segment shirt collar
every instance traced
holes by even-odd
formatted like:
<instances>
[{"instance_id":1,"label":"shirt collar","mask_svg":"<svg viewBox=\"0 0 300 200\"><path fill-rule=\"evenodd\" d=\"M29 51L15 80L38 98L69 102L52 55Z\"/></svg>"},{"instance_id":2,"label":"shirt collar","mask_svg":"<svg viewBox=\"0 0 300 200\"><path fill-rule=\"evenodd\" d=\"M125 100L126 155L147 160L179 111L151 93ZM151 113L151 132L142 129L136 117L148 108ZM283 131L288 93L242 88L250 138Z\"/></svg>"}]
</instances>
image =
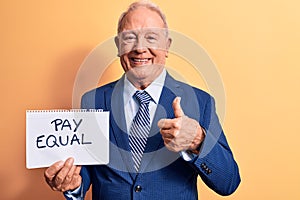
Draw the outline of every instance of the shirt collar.
<instances>
[{"instance_id":1,"label":"shirt collar","mask_svg":"<svg viewBox=\"0 0 300 200\"><path fill-rule=\"evenodd\" d=\"M154 102L155 103L157 104L159 100L162 90L165 81L166 75L166 71L164 68L163 70L159 76L148 86L145 90L152 98ZM125 73L124 84L124 105L126 105L132 98L132 97L137 90L133 85L127 78L126 74Z\"/></svg>"}]
</instances>

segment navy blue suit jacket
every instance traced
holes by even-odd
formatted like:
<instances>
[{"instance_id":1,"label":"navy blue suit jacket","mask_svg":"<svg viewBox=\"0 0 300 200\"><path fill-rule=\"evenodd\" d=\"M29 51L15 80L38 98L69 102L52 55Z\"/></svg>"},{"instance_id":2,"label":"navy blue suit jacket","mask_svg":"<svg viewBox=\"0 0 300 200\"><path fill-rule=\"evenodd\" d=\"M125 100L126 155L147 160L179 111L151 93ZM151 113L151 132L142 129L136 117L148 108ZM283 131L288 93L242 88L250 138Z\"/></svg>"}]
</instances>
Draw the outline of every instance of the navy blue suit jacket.
<instances>
[{"instance_id":1,"label":"navy blue suit jacket","mask_svg":"<svg viewBox=\"0 0 300 200\"><path fill-rule=\"evenodd\" d=\"M148 200L157 199L174 200L181 199L194 200L198 199L197 184L197 176L199 175L206 185L216 192L222 195L228 195L234 192L238 186L240 182L239 170L229 147L215 111L214 99L206 92L177 81L167 74L165 82L152 125L139 173L134 172L130 151L127 131L124 113L123 98L123 77L118 81L111 83L88 92L82 97L81 106L86 109L96 108L110 111L110 161L109 165L87 166L83 166L81 173L83 184L82 196L83 196L92 184L92 194L93 200L124 200L139 199ZM199 155L192 154L193 158L191 161L185 161L179 153L172 152L166 149L157 125L157 121L162 118L174 118L174 113L172 107L172 102L176 96L181 96L181 105L186 115L198 121L201 126L205 129L206 133L205 139L201 146Z\"/></svg>"}]
</instances>

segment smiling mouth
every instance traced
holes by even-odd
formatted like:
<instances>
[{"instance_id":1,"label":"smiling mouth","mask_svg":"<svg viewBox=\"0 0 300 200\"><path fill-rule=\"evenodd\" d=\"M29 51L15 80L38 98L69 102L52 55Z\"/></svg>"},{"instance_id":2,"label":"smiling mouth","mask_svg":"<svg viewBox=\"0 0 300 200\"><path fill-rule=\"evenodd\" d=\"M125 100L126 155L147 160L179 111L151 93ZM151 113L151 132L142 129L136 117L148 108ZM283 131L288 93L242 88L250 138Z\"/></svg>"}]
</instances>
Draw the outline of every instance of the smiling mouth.
<instances>
[{"instance_id":1,"label":"smiling mouth","mask_svg":"<svg viewBox=\"0 0 300 200\"><path fill-rule=\"evenodd\" d=\"M144 65L149 64L149 62L153 59L149 58L130 58L130 60L133 64L138 65Z\"/></svg>"}]
</instances>

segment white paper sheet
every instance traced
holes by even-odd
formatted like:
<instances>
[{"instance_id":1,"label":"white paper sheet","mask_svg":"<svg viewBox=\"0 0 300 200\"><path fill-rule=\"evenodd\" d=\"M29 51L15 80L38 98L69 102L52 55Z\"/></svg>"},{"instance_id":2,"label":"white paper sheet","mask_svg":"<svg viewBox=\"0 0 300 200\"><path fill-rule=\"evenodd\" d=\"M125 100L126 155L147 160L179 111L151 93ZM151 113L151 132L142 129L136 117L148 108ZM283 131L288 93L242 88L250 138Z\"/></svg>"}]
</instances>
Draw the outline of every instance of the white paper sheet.
<instances>
[{"instance_id":1,"label":"white paper sheet","mask_svg":"<svg viewBox=\"0 0 300 200\"><path fill-rule=\"evenodd\" d=\"M102 112L95 110L91 111L87 110L78 110L74 111L62 110L31 110L26 112L26 167L29 169L47 167L60 160L65 160L70 157L73 157L75 161L74 165L89 165L108 164L109 160L109 112Z\"/></svg>"}]
</instances>

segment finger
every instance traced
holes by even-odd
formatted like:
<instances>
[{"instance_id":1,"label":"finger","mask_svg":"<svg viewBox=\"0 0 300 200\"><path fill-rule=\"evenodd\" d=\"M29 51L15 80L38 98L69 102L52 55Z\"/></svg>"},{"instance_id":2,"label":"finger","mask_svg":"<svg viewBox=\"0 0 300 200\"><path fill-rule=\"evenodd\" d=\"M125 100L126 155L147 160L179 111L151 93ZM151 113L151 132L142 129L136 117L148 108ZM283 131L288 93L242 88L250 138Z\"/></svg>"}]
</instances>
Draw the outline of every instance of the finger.
<instances>
[{"instance_id":1,"label":"finger","mask_svg":"<svg viewBox=\"0 0 300 200\"><path fill-rule=\"evenodd\" d=\"M76 167L73 177L72 181L72 185L73 189L76 188L77 188L81 185L82 179L80 175L81 167L82 166L76 166Z\"/></svg>"},{"instance_id":2,"label":"finger","mask_svg":"<svg viewBox=\"0 0 300 200\"><path fill-rule=\"evenodd\" d=\"M59 161L55 163L45 170L44 174L46 181L52 181L53 179L56 175L61 169L64 165L64 162L63 161Z\"/></svg>"},{"instance_id":3,"label":"finger","mask_svg":"<svg viewBox=\"0 0 300 200\"><path fill-rule=\"evenodd\" d=\"M76 168L74 174L79 175L81 170L81 166L76 166Z\"/></svg>"},{"instance_id":4,"label":"finger","mask_svg":"<svg viewBox=\"0 0 300 200\"><path fill-rule=\"evenodd\" d=\"M164 141L164 143L167 149L173 152L177 152L176 149L176 148L173 142L171 141L168 142Z\"/></svg>"},{"instance_id":5,"label":"finger","mask_svg":"<svg viewBox=\"0 0 300 200\"><path fill-rule=\"evenodd\" d=\"M66 176L62 184L62 188L66 187L67 186L71 183L72 179L73 178L76 167L77 166L73 165Z\"/></svg>"},{"instance_id":6,"label":"finger","mask_svg":"<svg viewBox=\"0 0 300 200\"><path fill-rule=\"evenodd\" d=\"M161 130L160 132L163 138L164 139L169 138L167 139L172 139L176 136L173 135L175 135L171 129L167 130Z\"/></svg>"},{"instance_id":7,"label":"finger","mask_svg":"<svg viewBox=\"0 0 300 200\"><path fill-rule=\"evenodd\" d=\"M158 127L161 129L168 129L175 128L179 128L180 124L180 120L176 119L162 119L158 121Z\"/></svg>"},{"instance_id":8,"label":"finger","mask_svg":"<svg viewBox=\"0 0 300 200\"><path fill-rule=\"evenodd\" d=\"M65 161L64 166L59 172L56 176L54 182L55 180L55 184L58 186L62 184L70 170L71 170L72 166L73 166L74 160L73 158L69 158Z\"/></svg>"},{"instance_id":9,"label":"finger","mask_svg":"<svg viewBox=\"0 0 300 200\"><path fill-rule=\"evenodd\" d=\"M174 112L175 117L178 118L184 116L184 113L182 109L180 104L181 98L182 97L176 97L173 102L172 105Z\"/></svg>"},{"instance_id":10,"label":"finger","mask_svg":"<svg viewBox=\"0 0 300 200\"><path fill-rule=\"evenodd\" d=\"M164 126L164 124L166 119L160 119L157 124L157 125L161 130Z\"/></svg>"},{"instance_id":11,"label":"finger","mask_svg":"<svg viewBox=\"0 0 300 200\"><path fill-rule=\"evenodd\" d=\"M80 177L81 166L76 166L73 177L72 182L73 187L75 184L75 187L78 187L81 183L81 175Z\"/></svg>"},{"instance_id":12,"label":"finger","mask_svg":"<svg viewBox=\"0 0 300 200\"><path fill-rule=\"evenodd\" d=\"M65 179L61 186L60 191L64 192L65 191L69 190L73 190L79 187L81 183L81 178L80 174L81 166L77 166L73 165Z\"/></svg>"},{"instance_id":13,"label":"finger","mask_svg":"<svg viewBox=\"0 0 300 200\"><path fill-rule=\"evenodd\" d=\"M164 142L165 146L169 145L170 142L172 142L172 139L166 138L164 138Z\"/></svg>"}]
</instances>

